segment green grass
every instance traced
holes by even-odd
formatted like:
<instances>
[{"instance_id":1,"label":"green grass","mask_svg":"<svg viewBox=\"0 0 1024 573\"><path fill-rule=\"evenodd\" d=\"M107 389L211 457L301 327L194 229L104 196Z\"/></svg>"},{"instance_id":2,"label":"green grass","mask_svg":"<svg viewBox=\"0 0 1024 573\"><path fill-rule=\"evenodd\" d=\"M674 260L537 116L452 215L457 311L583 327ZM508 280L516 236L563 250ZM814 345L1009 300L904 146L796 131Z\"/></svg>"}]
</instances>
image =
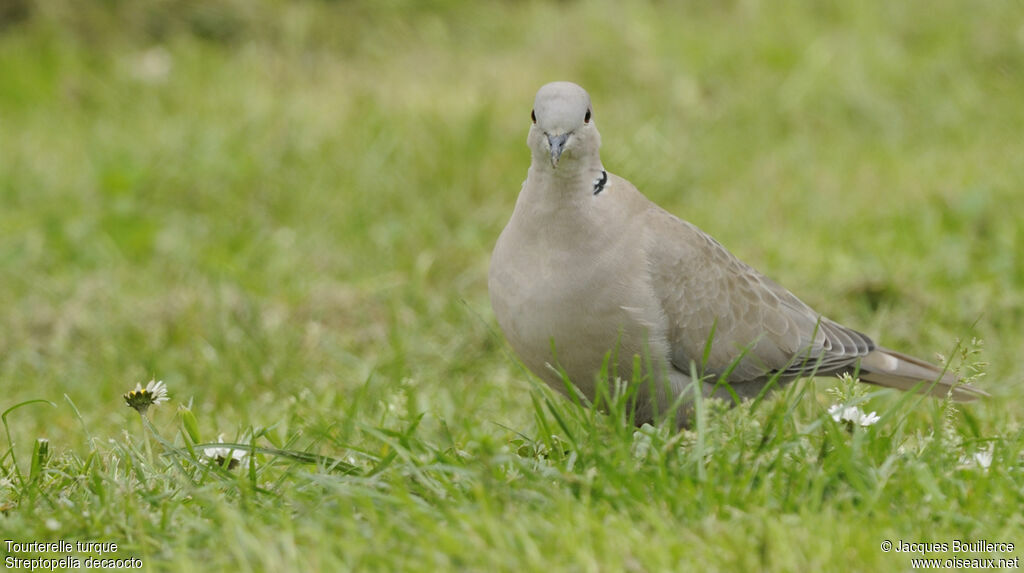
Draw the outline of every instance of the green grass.
<instances>
[{"instance_id":1,"label":"green grass","mask_svg":"<svg viewBox=\"0 0 1024 573\"><path fill-rule=\"evenodd\" d=\"M719 3L707 6L529 3L160 2L75 4L56 0L30 4L27 19L0 23L0 412L0 541L103 541L159 570L475 570L479 571L904 570L913 555L880 550L881 541L986 540L1024 545L1020 354L1024 344L1024 105L1024 33L1019 2ZM633 427L551 395L521 369L497 332L485 290L489 253L511 210L529 160L525 139L534 91L551 79L572 79L590 89L604 140L603 162L671 211L697 224L821 311L900 350L930 358L941 352L994 396L962 407L824 381L798 383L765 401L729 409L708 403L693 431ZM204 463L200 446L220 437L262 448L249 462L231 470ZM173 399L149 411L149 430L121 395L153 377L167 382ZM825 413L837 393L883 415L879 424L850 431ZM60 557L56 553L10 552L0 545L2 557ZM978 465L973 454L992 448L991 466ZM1015 552L961 556L1018 557Z\"/></svg>"}]
</instances>

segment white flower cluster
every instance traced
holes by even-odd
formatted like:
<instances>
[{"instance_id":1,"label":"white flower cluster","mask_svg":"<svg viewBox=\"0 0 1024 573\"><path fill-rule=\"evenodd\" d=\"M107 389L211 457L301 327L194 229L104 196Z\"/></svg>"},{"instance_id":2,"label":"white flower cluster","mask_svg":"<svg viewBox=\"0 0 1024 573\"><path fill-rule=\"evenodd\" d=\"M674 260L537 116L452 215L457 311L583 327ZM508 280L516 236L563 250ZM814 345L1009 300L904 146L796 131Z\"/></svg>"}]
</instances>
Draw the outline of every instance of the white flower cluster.
<instances>
[{"instance_id":1,"label":"white flower cluster","mask_svg":"<svg viewBox=\"0 0 1024 573\"><path fill-rule=\"evenodd\" d=\"M828 410L828 412L836 422L846 422L864 427L872 425L880 420L880 416L874 411L866 413L858 407L854 406L845 406L838 404L834 404Z\"/></svg>"},{"instance_id":2,"label":"white flower cluster","mask_svg":"<svg viewBox=\"0 0 1024 573\"><path fill-rule=\"evenodd\" d=\"M213 463L219 466L224 466L226 461L228 469L233 469L242 463L246 461L248 454L247 450L233 448L228 446L218 447L207 448L203 450L203 454ZM218 443L225 443L224 434L218 435Z\"/></svg>"}]
</instances>

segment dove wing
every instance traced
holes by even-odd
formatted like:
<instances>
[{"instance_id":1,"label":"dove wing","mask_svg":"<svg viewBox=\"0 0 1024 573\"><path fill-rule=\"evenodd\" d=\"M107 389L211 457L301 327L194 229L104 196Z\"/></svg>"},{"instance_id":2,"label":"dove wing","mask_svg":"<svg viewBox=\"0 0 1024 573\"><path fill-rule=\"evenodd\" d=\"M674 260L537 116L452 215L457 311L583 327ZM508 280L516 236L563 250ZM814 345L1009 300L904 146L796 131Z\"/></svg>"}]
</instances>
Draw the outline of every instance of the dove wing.
<instances>
[{"instance_id":1,"label":"dove wing","mask_svg":"<svg viewBox=\"0 0 1024 573\"><path fill-rule=\"evenodd\" d=\"M876 347L870 338L821 316L787 290L738 259L714 239L695 226L653 205L647 213L649 236L647 254L652 287L661 303L668 323L667 337L671 348L671 362L676 369L689 373L691 360L700 366L707 352L706 372L718 375L724 373L742 356L729 376L731 382L759 381L774 372L782 372L785 378L792 378L816 369L819 374L835 373L853 367L857 360Z\"/></svg>"}]
</instances>

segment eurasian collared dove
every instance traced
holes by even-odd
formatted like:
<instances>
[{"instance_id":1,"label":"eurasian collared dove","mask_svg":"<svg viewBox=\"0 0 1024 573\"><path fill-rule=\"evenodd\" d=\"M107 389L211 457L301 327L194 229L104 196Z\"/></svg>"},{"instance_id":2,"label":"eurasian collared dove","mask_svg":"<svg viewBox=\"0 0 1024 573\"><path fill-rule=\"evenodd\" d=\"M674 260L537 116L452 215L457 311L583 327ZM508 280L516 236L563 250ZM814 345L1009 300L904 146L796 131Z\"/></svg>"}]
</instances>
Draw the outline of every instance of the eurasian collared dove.
<instances>
[{"instance_id":1,"label":"eurasian collared dove","mask_svg":"<svg viewBox=\"0 0 1024 573\"><path fill-rule=\"evenodd\" d=\"M823 317L788 291L735 257L709 235L653 204L628 181L604 170L598 151L601 143L587 91L571 82L554 82L541 87L536 96L528 139L533 158L510 221L500 235L492 256L488 283L493 310L506 337L527 367L552 387L566 393L565 376L590 400L594 400L597 375L640 381L634 415L636 424L652 421L674 404L684 403L675 416L678 423L685 425L693 371L700 371L703 395L730 396L725 389L714 385L721 374L740 397L756 396L775 374L779 384L807 375L837 375L858 369L861 381L904 390L914 389L963 401L986 395L983 391L960 383L954 374L921 360L876 345L869 337ZM642 364L642 372L634 372L634 364Z\"/></svg>"}]
</instances>

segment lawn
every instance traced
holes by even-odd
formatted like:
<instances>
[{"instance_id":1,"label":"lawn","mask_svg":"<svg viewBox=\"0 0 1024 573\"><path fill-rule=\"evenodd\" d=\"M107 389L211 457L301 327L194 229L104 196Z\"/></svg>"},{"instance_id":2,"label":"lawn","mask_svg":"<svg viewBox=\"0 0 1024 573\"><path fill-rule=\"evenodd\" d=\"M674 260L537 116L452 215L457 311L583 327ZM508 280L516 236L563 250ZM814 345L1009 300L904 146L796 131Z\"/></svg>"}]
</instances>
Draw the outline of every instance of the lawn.
<instances>
[{"instance_id":1,"label":"lawn","mask_svg":"<svg viewBox=\"0 0 1024 573\"><path fill-rule=\"evenodd\" d=\"M674 3L210 1L73 2L12 0L0 8L0 557L9 570L74 565L73 559L156 570L789 571L908 570L914 558L1019 560L1024 544L1024 365L1024 30L1020 2L733 2L678 6ZM534 91L556 78L575 81L589 89L603 137L603 164L831 317L902 351L948 363L993 396L965 406L832 380L802 381L762 401L731 408L704 402L694 428L631 427L614 414L623 404L613 397L604 416L552 394L518 364L498 330L486 295L489 254L511 211L530 159L525 143ZM122 396L152 379L164 381L171 398L139 415ZM852 402L882 417L875 425L854 428L832 420L829 405ZM245 444L250 454L236 465L209 447L217 441ZM965 552L956 542L1010 543Z\"/></svg>"}]
</instances>

